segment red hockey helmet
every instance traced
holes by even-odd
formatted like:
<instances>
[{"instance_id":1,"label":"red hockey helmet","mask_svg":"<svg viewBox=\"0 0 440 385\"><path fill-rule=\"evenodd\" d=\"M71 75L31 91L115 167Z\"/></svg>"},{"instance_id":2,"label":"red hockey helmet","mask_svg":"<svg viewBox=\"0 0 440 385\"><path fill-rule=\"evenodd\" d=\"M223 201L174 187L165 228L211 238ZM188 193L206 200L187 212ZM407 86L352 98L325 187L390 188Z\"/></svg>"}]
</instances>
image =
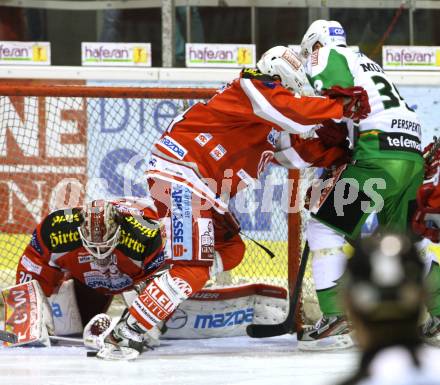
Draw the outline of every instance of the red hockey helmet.
<instances>
[{"instance_id":1,"label":"red hockey helmet","mask_svg":"<svg viewBox=\"0 0 440 385\"><path fill-rule=\"evenodd\" d=\"M95 200L85 205L82 212L84 220L82 224L78 229L84 247L92 256L98 260L105 260L113 251L117 245L119 240L120 227L117 222L117 213L113 204L104 200Z\"/></svg>"}]
</instances>

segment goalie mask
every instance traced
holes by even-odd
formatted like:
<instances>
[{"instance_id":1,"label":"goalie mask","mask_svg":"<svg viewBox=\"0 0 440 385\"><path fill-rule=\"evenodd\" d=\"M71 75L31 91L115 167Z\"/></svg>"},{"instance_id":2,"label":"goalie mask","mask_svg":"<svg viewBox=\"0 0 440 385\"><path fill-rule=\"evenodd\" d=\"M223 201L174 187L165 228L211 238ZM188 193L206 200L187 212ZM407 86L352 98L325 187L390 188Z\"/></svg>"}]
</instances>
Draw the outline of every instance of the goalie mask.
<instances>
[{"instance_id":1,"label":"goalie mask","mask_svg":"<svg viewBox=\"0 0 440 385\"><path fill-rule=\"evenodd\" d=\"M276 46L265 52L257 63L257 67L261 73L272 76L278 76L280 79L283 86L293 92L298 94L302 94L304 89L304 85L308 83L304 68L299 57L297 55L292 49L282 46Z\"/></svg>"},{"instance_id":2,"label":"goalie mask","mask_svg":"<svg viewBox=\"0 0 440 385\"><path fill-rule=\"evenodd\" d=\"M117 245L119 240L120 227L116 221L117 215L116 209L111 203L103 200L95 200L85 205L82 212L84 220L82 224L78 229L84 247L95 259L97 263L105 264L109 261L109 257Z\"/></svg>"},{"instance_id":3,"label":"goalie mask","mask_svg":"<svg viewBox=\"0 0 440 385\"><path fill-rule=\"evenodd\" d=\"M336 21L316 20L310 25L303 38L301 44L301 49L300 54L302 58L306 60L311 54L316 43L319 43L323 46L342 46L346 47L346 37L345 32L340 23Z\"/></svg>"},{"instance_id":4,"label":"goalie mask","mask_svg":"<svg viewBox=\"0 0 440 385\"><path fill-rule=\"evenodd\" d=\"M376 322L409 319L417 319L422 309L425 290L423 283L424 269L424 264L413 243L408 237L390 233L384 233L359 240L355 245L355 251L353 257L348 260L345 286L344 290L346 299L350 306L351 311L365 321Z\"/></svg>"}]
</instances>

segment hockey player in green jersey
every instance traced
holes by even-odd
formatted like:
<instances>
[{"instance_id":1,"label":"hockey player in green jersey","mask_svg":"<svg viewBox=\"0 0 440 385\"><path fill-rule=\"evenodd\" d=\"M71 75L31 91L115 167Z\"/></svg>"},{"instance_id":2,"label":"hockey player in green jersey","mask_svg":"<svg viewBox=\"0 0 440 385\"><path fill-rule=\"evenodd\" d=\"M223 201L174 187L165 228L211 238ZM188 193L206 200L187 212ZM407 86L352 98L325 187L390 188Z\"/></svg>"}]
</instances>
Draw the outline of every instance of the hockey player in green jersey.
<instances>
[{"instance_id":1,"label":"hockey player in green jersey","mask_svg":"<svg viewBox=\"0 0 440 385\"><path fill-rule=\"evenodd\" d=\"M421 127L417 115L405 102L394 85L379 65L366 56L347 47L344 29L337 21L318 20L311 24L301 43L301 51L310 83L318 94L330 93L333 86L347 87L360 86L367 90L371 111L368 117L358 122L348 121L349 137L353 147L353 162L338 172L334 180L334 186L321 196L320 202L312 209L312 218L308 224L307 237L313 257L312 267L320 306L323 316L315 326L299 333L299 348L306 350L345 348L353 345L346 319L338 302L339 280L343 276L346 257L343 251L344 238L355 239L360 235L361 228L370 214L374 211L382 228L396 232L405 232L408 226L411 207L415 202L416 193L423 180L424 163L421 154ZM436 300L430 311L434 320L440 312L440 301ZM431 272L440 281L440 270L437 265Z\"/></svg>"}]
</instances>

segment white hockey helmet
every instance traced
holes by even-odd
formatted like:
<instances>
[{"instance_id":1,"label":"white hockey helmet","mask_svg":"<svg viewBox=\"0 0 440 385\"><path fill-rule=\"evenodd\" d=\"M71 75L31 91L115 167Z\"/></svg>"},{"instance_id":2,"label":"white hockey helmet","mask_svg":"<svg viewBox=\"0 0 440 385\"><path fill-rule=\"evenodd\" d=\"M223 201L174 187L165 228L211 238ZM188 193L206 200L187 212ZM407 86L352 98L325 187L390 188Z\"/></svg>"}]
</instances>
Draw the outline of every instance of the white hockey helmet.
<instances>
[{"instance_id":1,"label":"white hockey helmet","mask_svg":"<svg viewBox=\"0 0 440 385\"><path fill-rule=\"evenodd\" d=\"M85 205L82 212L84 221L78 229L84 248L94 257L96 261L104 263L108 262L108 258L111 254L117 245L119 240L120 227L116 221L117 213L114 205L110 202L103 200L95 200Z\"/></svg>"},{"instance_id":2,"label":"white hockey helmet","mask_svg":"<svg viewBox=\"0 0 440 385\"><path fill-rule=\"evenodd\" d=\"M303 38L301 44L301 48L300 55L305 59L307 59L313 51L313 47L318 41L323 46L346 46L346 37L345 32L341 24L337 21L317 20L310 25Z\"/></svg>"},{"instance_id":3,"label":"white hockey helmet","mask_svg":"<svg viewBox=\"0 0 440 385\"><path fill-rule=\"evenodd\" d=\"M261 73L272 76L278 76L281 80L282 85L295 93L302 94L305 85L308 82L304 68L298 55L290 48L283 46L276 46L265 52L257 63L257 67Z\"/></svg>"}]
</instances>

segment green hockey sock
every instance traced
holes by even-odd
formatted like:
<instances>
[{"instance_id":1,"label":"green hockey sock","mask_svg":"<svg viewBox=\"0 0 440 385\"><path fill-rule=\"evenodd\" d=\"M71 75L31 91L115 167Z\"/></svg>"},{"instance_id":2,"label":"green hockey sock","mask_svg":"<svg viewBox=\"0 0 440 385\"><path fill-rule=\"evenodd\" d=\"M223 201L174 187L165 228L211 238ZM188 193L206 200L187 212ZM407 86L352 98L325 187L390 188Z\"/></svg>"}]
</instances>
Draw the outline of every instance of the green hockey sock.
<instances>
[{"instance_id":1,"label":"green hockey sock","mask_svg":"<svg viewBox=\"0 0 440 385\"><path fill-rule=\"evenodd\" d=\"M429 297L427 303L428 311L433 315L440 316L440 268L439 264L434 262L431 267L430 271L426 279L428 287L428 293Z\"/></svg>"},{"instance_id":2,"label":"green hockey sock","mask_svg":"<svg viewBox=\"0 0 440 385\"><path fill-rule=\"evenodd\" d=\"M343 315L344 313L341 306L340 299L340 285L336 285L330 288L317 291L317 295L320 308L324 316L332 316Z\"/></svg>"}]
</instances>

